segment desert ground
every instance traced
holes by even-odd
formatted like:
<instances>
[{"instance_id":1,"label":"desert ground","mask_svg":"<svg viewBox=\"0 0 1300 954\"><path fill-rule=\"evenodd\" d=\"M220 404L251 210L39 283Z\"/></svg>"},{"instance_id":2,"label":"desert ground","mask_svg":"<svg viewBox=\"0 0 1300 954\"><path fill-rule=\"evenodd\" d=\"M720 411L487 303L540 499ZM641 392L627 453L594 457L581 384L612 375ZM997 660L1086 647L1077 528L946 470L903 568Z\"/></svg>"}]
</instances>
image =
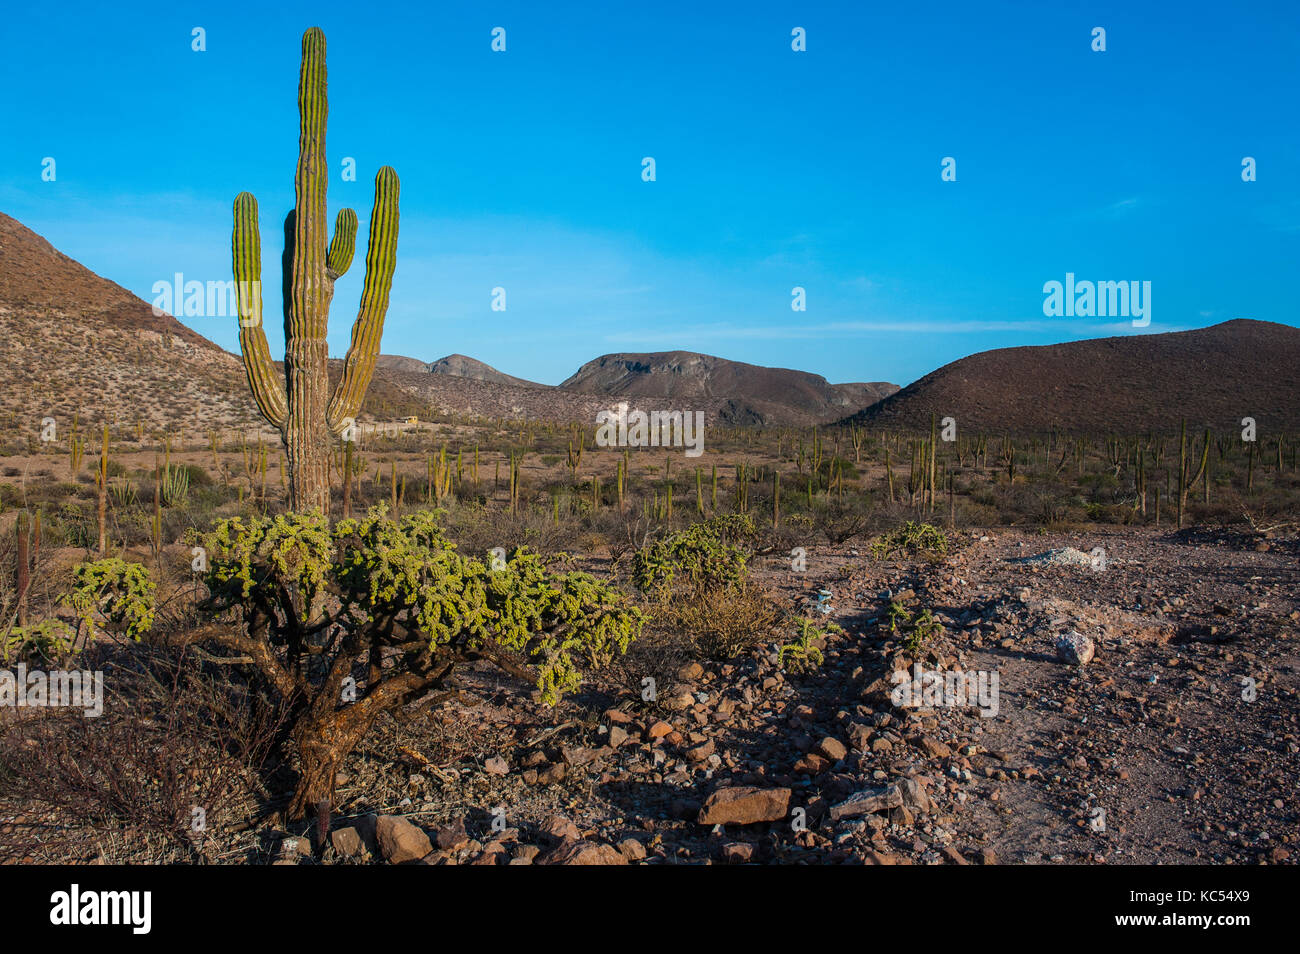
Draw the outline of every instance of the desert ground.
<instances>
[{"instance_id":1,"label":"desert ground","mask_svg":"<svg viewBox=\"0 0 1300 954\"><path fill-rule=\"evenodd\" d=\"M353 450L350 508L442 509L449 535L467 554L525 545L629 593L650 618L637 640L556 705L542 704L535 687L482 659L461 669L452 694L380 721L339 767L335 803L326 818L291 819L285 809L295 761L277 747L274 708L251 704L257 683L206 645L187 531L221 517L283 510L279 447L267 436L229 430L177 447L123 430L110 438L105 524L109 551L152 568L159 583L155 627L140 643L105 634L83 656L110 673L106 714L93 730L68 713L5 712L9 771L0 782L0 849L8 861L495 864L650 863L1014 864L1295 863L1298 830L1300 573L1294 444L1259 448L1184 435L935 442L929 434L841 429L719 429L698 460L664 450L599 448L582 427L459 421L370 427ZM12 567L17 507L42 519L27 612L57 619L72 567L95 550L99 434L85 428L80 458L67 441L0 458L4 559ZM746 516L744 590L657 597L633 586L636 552L721 515ZM899 701L896 690L924 672L963 673L972 693ZM341 446L333 466L336 508L345 464ZM13 580L6 574L4 613L15 612ZM10 664L34 647L10 643ZM205 809L201 831L189 823L195 805ZM510 458L521 462L512 504Z\"/></svg>"}]
</instances>

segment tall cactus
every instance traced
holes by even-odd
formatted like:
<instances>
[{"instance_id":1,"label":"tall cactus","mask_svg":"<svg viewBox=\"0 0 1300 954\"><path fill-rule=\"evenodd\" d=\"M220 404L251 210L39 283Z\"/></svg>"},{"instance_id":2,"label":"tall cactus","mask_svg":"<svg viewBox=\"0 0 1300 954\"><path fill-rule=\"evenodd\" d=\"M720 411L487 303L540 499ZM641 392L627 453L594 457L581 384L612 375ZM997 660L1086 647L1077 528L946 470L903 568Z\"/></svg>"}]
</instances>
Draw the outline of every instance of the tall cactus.
<instances>
[{"instance_id":1,"label":"tall cactus","mask_svg":"<svg viewBox=\"0 0 1300 954\"><path fill-rule=\"evenodd\" d=\"M335 281L349 269L354 255L358 220L352 208L338 212L333 239L326 248L326 198L327 174L325 139L327 115L325 35L314 26L303 35L299 90L300 150L295 180L295 208L287 218L284 285L286 349L283 380L272 362L262 322L261 259L257 201L245 191L234 199L233 267L240 308L240 345L249 386L263 416L282 433L289 464L289 505L294 511L329 510L329 450L332 436L341 435L356 417L373 374L395 266L398 225L399 180L394 170L386 165L377 172L363 291L341 378L328 396L328 317Z\"/></svg>"}]
</instances>

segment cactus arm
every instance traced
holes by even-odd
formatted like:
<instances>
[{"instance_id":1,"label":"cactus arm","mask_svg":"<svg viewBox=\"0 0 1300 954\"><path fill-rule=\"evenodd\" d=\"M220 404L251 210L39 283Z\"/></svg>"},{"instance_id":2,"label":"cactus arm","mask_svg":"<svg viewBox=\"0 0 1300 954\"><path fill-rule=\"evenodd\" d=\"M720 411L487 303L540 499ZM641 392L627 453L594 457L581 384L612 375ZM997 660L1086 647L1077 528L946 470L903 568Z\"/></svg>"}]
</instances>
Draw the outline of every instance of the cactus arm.
<instances>
[{"instance_id":1,"label":"cactus arm","mask_svg":"<svg viewBox=\"0 0 1300 954\"><path fill-rule=\"evenodd\" d=\"M1208 452L1210 441L1210 433L1207 428L1204 435L1203 447L1200 464L1195 474L1188 483L1188 487L1194 486L1197 482L1201 481L1206 471L1208 460Z\"/></svg>"},{"instance_id":2,"label":"cactus arm","mask_svg":"<svg viewBox=\"0 0 1300 954\"><path fill-rule=\"evenodd\" d=\"M339 212L336 221L335 233L327 251L327 274L331 280L336 280L347 272L352 262L355 250L355 243L358 226L358 219L355 211L348 207Z\"/></svg>"},{"instance_id":3,"label":"cactus arm","mask_svg":"<svg viewBox=\"0 0 1300 954\"><path fill-rule=\"evenodd\" d=\"M399 216L398 205L400 184L396 172L387 166L379 170L375 182L375 198L371 218L365 277L359 312L355 322L342 376L335 389L330 404L328 419L332 433L339 434L358 413L371 379L379 349L395 266Z\"/></svg>"},{"instance_id":4,"label":"cactus arm","mask_svg":"<svg viewBox=\"0 0 1300 954\"><path fill-rule=\"evenodd\" d=\"M239 338L242 359L249 385L261 413L275 428L283 430L288 414L285 388L271 359L262 320L261 269L260 235L258 227L258 207L255 197L246 191L236 197L233 209L232 257L239 316Z\"/></svg>"}]
</instances>

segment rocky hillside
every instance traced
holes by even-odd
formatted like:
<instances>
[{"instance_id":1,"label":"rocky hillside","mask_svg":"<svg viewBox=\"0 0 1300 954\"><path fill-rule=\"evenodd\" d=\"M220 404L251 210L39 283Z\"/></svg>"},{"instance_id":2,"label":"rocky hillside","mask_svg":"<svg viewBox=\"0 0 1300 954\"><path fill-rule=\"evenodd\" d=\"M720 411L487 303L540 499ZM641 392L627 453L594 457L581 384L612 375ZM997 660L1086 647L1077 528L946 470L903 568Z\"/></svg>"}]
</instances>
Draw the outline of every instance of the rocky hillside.
<instances>
[{"instance_id":1,"label":"rocky hillside","mask_svg":"<svg viewBox=\"0 0 1300 954\"><path fill-rule=\"evenodd\" d=\"M597 397L541 385L516 386L443 373L398 371L390 367L376 369L375 384L390 386L403 392L410 398L446 414L493 419L554 421L564 423L575 421L594 422L597 411L609 407L610 402Z\"/></svg>"},{"instance_id":2,"label":"rocky hillside","mask_svg":"<svg viewBox=\"0 0 1300 954\"><path fill-rule=\"evenodd\" d=\"M452 354L439 359L428 366L428 371L433 374L438 374L518 387L547 387L540 384L503 373L480 361L460 354Z\"/></svg>"},{"instance_id":3,"label":"rocky hillside","mask_svg":"<svg viewBox=\"0 0 1300 954\"><path fill-rule=\"evenodd\" d=\"M549 386L518 378L501 372L485 363L461 354L451 354L430 363L414 358L397 355L380 355L377 362L377 368L406 373L427 373L515 387L544 388Z\"/></svg>"},{"instance_id":4,"label":"rocky hillside","mask_svg":"<svg viewBox=\"0 0 1300 954\"><path fill-rule=\"evenodd\" d=\"M1277 323L1240 319L1192 331L1095 339L1054 345L1000 349L976 354L945 365L895 394L851 417L853 422L886 427L929 427L930 415L951 416L967 429L1015 432L1141 432L1174 429L1184 417L1192 425L1226 430L1240 427L1242 417L1254 417L1261 429L1293 431L1300 426L1300 394L1295 387L1296 368L1300 368L1300 329Z\"/></svg>"},{"instance_id":5,"label":"rocky hillside","mask_svg":"<svg viewBox=\"0 0 1300 954\"><path fill-rule=\"evenodd\" d=\"M715 411L722 420L736 424L810 424L840 418L861 409L898 389L887 383L832 385L819 375L792 370L762 367L693 352L675 351L657 353L604 355L584 364L576 373L562 383L560 387L586 393L601 394L631 401L656 399L675 408Z\"/></svg>"},{"instance_id":6,"label":"rocky hillside","mask_svg":"<svg viewBox=\"0 0 1300 954\"><path fill-rule=\"evenodd\" d=\"M83 425L107 417L127 426L138 420L151 429L196 431L255 422L258 414L245 386L240 360L168 315L155 316L150 305L56 250L48 242L12 218L0 213L0 384L0 412L8 425L20 432L35 433L41 419L53 416L60 425L70 425L75 415Z\"/></svg>"}]
</instances>

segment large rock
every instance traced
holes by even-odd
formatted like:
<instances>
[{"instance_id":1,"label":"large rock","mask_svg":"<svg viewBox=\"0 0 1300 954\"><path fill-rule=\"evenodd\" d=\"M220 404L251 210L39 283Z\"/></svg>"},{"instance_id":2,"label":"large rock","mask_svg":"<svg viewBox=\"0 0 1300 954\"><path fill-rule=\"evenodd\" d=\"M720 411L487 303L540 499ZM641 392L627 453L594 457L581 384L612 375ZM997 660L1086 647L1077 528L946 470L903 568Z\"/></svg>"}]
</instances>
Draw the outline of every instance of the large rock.
<instances>
[{"instance_id":1,"label":"large rock","mask_svg":"<svg viewBox=\"0 0 1300 954\"><path fill-rule=\"evenodd\" d=\"M576 841L563 844L540 858L537 863L545 865L593 865L597 866L628 865L628 859L617 850L608 844L585 841Z\"/></svg>"},{"instance_id":2,"label":"large rock","mask_svg":"<svg viewBox=\"0 0 1300 954\"><path fill-rule=\"evenodd\" d=\"M734 842L722 846L719 852L719 858L725 864L746 864L752 862L754 857L754 845L746 843Z\"/></svg>"},{"instance_id":3,"label":"large rock","mask_svg":"<svg viewBox=\"0 0 1300 954\"><path fill-rule=\"evenodd\" d=\"M579 841L582 837L580 830L571 820L559 815L552 815L545 820L540 827L540 834L555 844L559 844Z\"/></svg>"},{"instance_id":4,"label":"large rock","mask_svg":"<svg viewBox=\"0 0 1300 954\"><path fill-rule=\"evenodd\" d=\"M837 762L845 758L847 754L847 747L837 739L828 736L822 739L817 745L814 751L831 762Z\"/></svg>"},{"instance_id":5,"label":"large rock","mask_svg":"<svg viewBox=\"0 0 1300 954\"><path fill-rule=\"evenodd\" d=\"M903 806L903 794L899 785L893 784L885 787L864 790L854 794L844 801L832 806L830 810L830 817L832 821L869 814Z\"/></svg>"},{"instance_id":6,"label":"large rock","mask_svg":"<svg viewBox=\"0 0 1300 954\"><path fill-rule=\"evenodd\" d=\"M361 836L357 829L353 827L344 827L330 832L330 839L336 853L341 857L347 858L361 855L363 848L363 844Z\"/></svg>"},{"instance_id":7,"label":"large rock","mask_svg":"<svg viewBox=\"0 0 1300 954\"><path fill-rule=\"evenodd\" d=\"M1061 661L1069 664L1082 666L1091 661L1095 653L1095 647L1093 641L1087 636L1071 631L1059 636L1056 643L1056 649L1058 657Z\"/></svg>"},{"instance_id":8,"label":"large rock","mask_svg":"<svg viewBox=\"0 0 1300 954\"><path fill-rule=\"evenodd\" d=\"M914 778L905 778L900 781L899 785L904 807L923 814L929 814L935 809L924 787L920 781Z\"/></svg>"},{"instance_id":9,"label":"large rock","mask_svg":"<svg viewBox=\"0 0 1300 954\"><path fill-rule=\"evenodd\" d=\"M463 817L459 817L450 824L442 828L437 832L436 839L439 849L446 850L453 850L461 847L470 841L470 837L467 831Z\"/></svg>"},{"instance_id":10,"label":"large rock","mask_svg":"<svg viewBox=\"0 0 1300 954\"><path fill-rule=\"evenodd\" d=\"M745 786L734 786L719 789L710 795L700 810L697 822L704 825L727 824L751 824L777 821L787 817L792 792L791 788L761 788Z\"/></svg>"},{"instance_id":11,"label":"large rock","mask_svg":"<svg viewBox=\"0 0 1300 954\"><path fill-rule=\"evenodd\" d=\"M376 837L381 854L390 863L399 864L420 859L433 850L430 840L426 833L410 822L400 816L384 815L378 818L376 825Z\"/></svg>"}]
</instances>

